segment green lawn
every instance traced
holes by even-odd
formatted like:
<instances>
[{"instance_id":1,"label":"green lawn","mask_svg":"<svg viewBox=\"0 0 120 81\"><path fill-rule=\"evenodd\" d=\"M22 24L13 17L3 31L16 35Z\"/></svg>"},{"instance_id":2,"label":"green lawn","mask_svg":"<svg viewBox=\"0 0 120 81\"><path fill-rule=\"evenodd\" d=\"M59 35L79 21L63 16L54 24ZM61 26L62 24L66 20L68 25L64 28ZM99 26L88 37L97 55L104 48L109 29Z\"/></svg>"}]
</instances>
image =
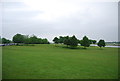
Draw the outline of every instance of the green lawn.
<instances>
[{"instance_id":1,"label":"green lawn","mask_svg":"<svg viewBox=\"0 0 120 81\"><path fill-rule=\"evenodd\" d=\"M71 49L65 48L62 46L61 45L57 46L53 45L41 44L42 45L28 46L7 46L3 47L3 73L2 75L3 79L117 79L118 77L118 49L116 48L110 48L104 47L106 48L101 49L97 47L90 47L87 49L81 49L83 48L77 49Z\"/></svg>"}]
</instances>

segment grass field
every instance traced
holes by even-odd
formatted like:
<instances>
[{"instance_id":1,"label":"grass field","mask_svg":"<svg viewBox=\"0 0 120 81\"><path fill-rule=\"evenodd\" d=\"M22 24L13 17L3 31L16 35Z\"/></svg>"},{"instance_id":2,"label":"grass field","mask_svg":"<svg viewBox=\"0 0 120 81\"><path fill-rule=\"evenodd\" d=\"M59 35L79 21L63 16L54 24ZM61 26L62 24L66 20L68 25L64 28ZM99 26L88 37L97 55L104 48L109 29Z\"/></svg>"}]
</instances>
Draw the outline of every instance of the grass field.
<instances>
[{"instance_id":1,"label":"grass field","mask_svg":"<svg viewBox=\"0 0 120 81\"><path fill-rule=\"evenodd\" d=\"M57 46L50 44L52 45L43 44L45 45L40 44L42 45L28 46L7 46L3 47L3 73L2 75L3 79L117 79L118 77L118 49L116 48L110 48L104 47L106 48L101 49L98 47L90 47L87 49L81 49L83 48L77 49L71 49L65 48L62 46L61 45Z\"/></svg>"}]
</instances>

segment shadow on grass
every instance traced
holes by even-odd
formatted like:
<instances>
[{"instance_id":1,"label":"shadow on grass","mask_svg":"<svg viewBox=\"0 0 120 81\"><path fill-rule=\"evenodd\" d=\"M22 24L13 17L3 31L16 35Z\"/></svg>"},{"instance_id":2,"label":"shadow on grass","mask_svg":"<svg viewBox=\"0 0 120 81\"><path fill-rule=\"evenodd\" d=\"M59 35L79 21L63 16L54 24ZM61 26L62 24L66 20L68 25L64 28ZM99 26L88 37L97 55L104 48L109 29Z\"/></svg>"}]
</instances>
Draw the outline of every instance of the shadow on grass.
<instances>
[{"instance_id":1,"label":"shadow on grass","mask_svg":"<svg viewBox=\"0 0 120 81\"><path fill-rule=\"evenodd\" d=\"M17 44L19 45L14 45L17 46L36 46L33 44Z\"/></svg>"},{"instance_id":2,"label":"shadow on grass","mask_svg":"<svg viewBox=\"0 0 120 81\"><path fill-rule=\"evenodd\" d=\"M104 48L102 47L103 48L91 46L90 47L86 47L86 48L83 46L72 47L64 45L62 45L58 44L60 45L55 45L55 47L67 49L80 50L91 50L92 48L92 47L97 50L104 50Z\"/></svg>"},{"instance_id":3,"label":"shadow on grass","mask_svg":"<svg viewBox=\"0 0 120 81\"><path fill-rule=\"evenodd\" d=\"M104 47L100 47L102 48L95 46L90 46L90 47L95 49L98 50L104 50L106 48Z\"/></svg>"},{"instance_id":4,"label":"shadow on grass","mask_svg":"<svg viewBox=\"0 0 120 81\"><path fill-rule=\"evenodd\" d=\"M97 50L104 50L104 48L100 48Z\"/></svg>"},{"instance_id":5,"label":"shadow on grass","mask_svg":"<svg viewBox=\"0 0 120 81\"><path fill-rule=\"evenodd\" d=\"M67 49L80 50L78 49L87 50L87 48L82 47L78 46L76 47L72 47L64 45L55 45L55 47L57 47Z\"/></svg>"}]
</instances>

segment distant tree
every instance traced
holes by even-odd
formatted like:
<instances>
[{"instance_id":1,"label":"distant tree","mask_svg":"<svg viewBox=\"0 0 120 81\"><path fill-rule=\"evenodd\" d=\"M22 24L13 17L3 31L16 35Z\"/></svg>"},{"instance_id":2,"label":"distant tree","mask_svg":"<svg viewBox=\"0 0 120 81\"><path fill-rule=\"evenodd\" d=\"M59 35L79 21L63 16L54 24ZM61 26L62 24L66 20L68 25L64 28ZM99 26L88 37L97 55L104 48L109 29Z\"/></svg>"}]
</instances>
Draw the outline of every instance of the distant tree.
<instances>
[{"instance_id":1,"label":"distant tree","mask_svg":"<svg viewBox=\"0 0 120 81\"><path fill-rule=\"evenodd\" d=\"M2 44L12 43L11 42L11 41L5 38L2 38Z\"/></svg>"},{"instance_id":2,"label":"distant tree","mask_svg":"<svg viewBox=\"0 0 120 81\"><path fill-rule=\"evenodd\" d=\"M81 44L82 42L82 40L78 40L78 43Z\"/></svg>"},{"instance_id":3,"label":"distant tree","mask_svg":"<svg viewBox=\"0 0 120 81\"><path fill-rule=\"evenodd\" d=\"M27 35L16 34L13 38L13 40L15 43L19 43L30 44L49 44L49 41L45 38L46 39L38 38L36 37L38 36L33 35L30 37Z\"/></svg>"},{"instance_id":4,"label":"distant tree","mask_svg":"<svg viewBox=\"0 0 120 81\"><path fill-rule=\"evenodd\" d=\"M64 38L64 42L63 42L66 46L67 44L67 48L69 44L70 46L70 39L69 41L70 37L69 36L65 36Z\"/></svg>"},{"instance_id":5,"label":"distant tree","mask_svg":"<svg viewBox=\"0 0 120 81\"><path fill-rule=\"evenodd\" d=\"M80 42L81 46L85 46L83 47L85 48L90 46L90 42L87 36L84 36L82 40Z\"/></svg>"},{"instance_id":6,"label":"distant tree","mask_svg":"<svg viewBox=\"0 0 120 81\"><path fill-rule=\"evenodd\" d=\"M92 43L95 44L96 44L97 41L96 40L92 40Z\"/></svg>"},{"instance_id":7,"label":"distant tree","mask_svg":"<svg viewBox=\"0 0 120 81\"><path fill-rule=\"evenodd\" d=\"M24 35L24 42L25 44L29 44L30 43L29 36L30 35Z\"/></svg>"},{"instance_id":8,"label":"distant tree","mask_svg":"<svg viewBox=\"0 0 120 81\"><path fill-rule=\"evenodd\" d=\"M90 42L90 44L95 44L96 42L96 40L89 40Z\"/></svg>"},{"instance_id":9,"label":"distant tree","mask_svg":"<svg viewBox=\"0 0 120 81\"><path fill-rule=\"evenodd\" d=\"M24 35L18 34L17 34L13 36L13 42L16 43L24 43Z\"/></svg>"},{"instance_id":10,"label":"distant tree","mask_svg":"<svg viewBox=\"0 0 120 81\"><path fill-rule=\"evenodd\" d=\"M54 43L58 44L59 42L59 40L56 36L53 40Z\"/></svg>"},{"instance_id":11,"label":"distant tree","mask_svg":"<svg viewBox=\"0 0 120 81\"><path fill-rule=\"evenodd\" d=\"M38 43L38 39L37 36L34 35L29 38L29 43L32 44L37 44Z\"/></svg>"},{"instance_id":12,"label":"distant tree","mask_svg":"<svg viewBox=\"0 0 120 81\"><path fill-rule=\"evenodd\" d=\"M74 36L70 37L68 43L69 41L69 46L73 48L77 46L78 44L78 39L73 35Z\"/></svg>"},{"instance_id":13,"label":"distant tree","mask_svg":"<svg viewBox=\"0 0 120 81\"><path fill-rule=\"evenodd\" d=\"M61 43L64 43L65 37L59 36L59 41L57 42Z\"/></svg>"},{"instance_id":14,"label":"distant tree","mask_svg":"<svg viewBox=\"0 0 120 81\"><path fill-rule=\"evenodd\" d=\"M49 41L45 38L46 39L42 39L42 43L45 44L49 44Z\"/></svg>"},{"instance_id":15,"label":"distant tree","mask_svg":"<svg viewBox=\"0 0 120 81\"><path fill-rule=\"evenodd\" d=\"M38 38L37 40L37 44L44 44L44 42L42 38Z\"/></svg>"},{"instance_id":16,"label":"distant tree","mask_svg":"<svg viewBox=\"0 0 120 81\"><path fill-rule=\"evenodd\" d=\"M99 40L100 41L96 44L101 48L102 47L105 47L105 41L103 40Z\"/></svg>"},{"instance_id":17,"label":"distant tree","mask_svg":"<svg viewBox=\"0 0 120 81\"><path fill-rule=\"evenodd\" d=\"M25 35L17 34L13 36L13 42L19 44L19 43L30 44L49 44L49 41L45 38L46 39L38 38L36 37L38 36L32 35L30 38L29 35Z\"/></svg>"},{"instance_id":18,"label":"distant tree","mask_svg":"<svg viewBox=\"0 0 120 81\"><path fill-rule=\"evenodd\" d=\"M90 44L93 44L93 40L89 40Z\"/></svg>"}]
</instances>

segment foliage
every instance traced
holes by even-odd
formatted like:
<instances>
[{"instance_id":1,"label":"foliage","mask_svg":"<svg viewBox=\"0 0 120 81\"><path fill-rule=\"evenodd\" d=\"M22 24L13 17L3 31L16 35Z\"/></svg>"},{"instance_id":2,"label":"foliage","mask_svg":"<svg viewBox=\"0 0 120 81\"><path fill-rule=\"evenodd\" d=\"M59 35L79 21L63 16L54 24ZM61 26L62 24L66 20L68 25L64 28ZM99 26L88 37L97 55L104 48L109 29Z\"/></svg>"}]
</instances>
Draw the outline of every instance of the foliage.
<instances>
[{"instance_id":1,"label":"foliage","mask_svg":"<svg viewBox=\"0 0 120 81\"><path fill-rule=\"evenodd\" d=\"M59 41L57 42L61 43L64 43L65 37L59 36Z\"/></svg>"},{"instance_id":2,"label":"foliage","mask_svg":"<svg viewBox=\"0 0 120 81\"><path fill-rule=\"evenodd\" d=\"M68 42L69 46L72 47L76 47L78 44L78 40L74 35L71 37L69 37Z\"/></svg>"},{"instance_id":3,"label":"foliage","mask_svg":"<svg viewBox=\"0 0 120 81\"><path fill-rule=\"evenodd\" d=\"M92 40L92 43L95 44L96 44L97 41L96 40Z\"/></svg>"},{"instance_id":4,"label":"foliage","mask_svg":"<svg viewBox=\"0 0 120 81\"><path fill-rule=\"evenodd\" d=\"M61 43L71 47L76 47L78 44L78 40L74 35L71 37L67 36L61 37L63 36L59 36L59 38L56 37L53 39L54 43L59 44L57 43Z\"/></svg>"},{"instance_id":5,"label":"foliage","mask_svg":"<svg viewBox=\"0 0 120 81\"><path fill-rule=\"evenodd\" d=\"M5 38L2 38L2 44L12 43L11 42L11 41Z\"/></svg>"},{"instance_id":6,"label":"foliage","mask_svg":"<svg viewBox=\"0 0 120 81\"><path fill-rule=\"evenodd\" d=\"M59 42L59 40L56 36L53 40L54 43L58 44Z\"/></svg>"},{"instance_id":7,"label":"foliage","mask_svg":"<svg viewBox=\"0 0 120 81\"><path fill-rule=\"evenodd\" d=\"M49 42L46 38L44 39L40 38L36 38L38 37L34 35L30 37L27 35L16 34L13 38L13 40L15 43L19 43L32 44L49 44Z\"/></svg>"},{"instance_id":8,"label":"foliage","mask_svg":"<svg viewBox=\"0 0 120 81\"><path fill-rule=\"evenodd\" d=\"M70 40L69 39L70 37L69 36L65 36L64 39L64 44L68 46L69 44L70 46Z\"/></svg>"},{"instance_id":9,"label":"foliage","mask_svg":"<svg viewBox=\"0 0 120 81\"><path fill-rule=\"evenodd\" d=\"M82 44L80 45L85 47L83 48L89 47L91 43L92 44L94 44L98 41L94 40L91 40L86 37L88 36L84 36L82 40L78 40L74 35L72 37L66 36L62 37L64 36L59 36L59 38L56 37L53 39L54 43L58 44L58 43L62 44L67 45L68 48L68 46L73 47L75 47L79 44L77 43Z\"/></svg>"},{"instance_id":10,"label":"foliage","mask_svg":"<svg viewBox=\"0 0 120 81\"><path fill-rule=\"evenodd\" d=\"M102 47L105 47L105 41L103 40L99 40L100 41L96 44L101 48Z\"/></svg>"},{"instance_id":11,"label":"foliage","mask_svg":"<svg viewBox=\"0 0 120 81\"><path fill-rule=\"evenodd\" d=\"M97 41L95 40L89 40L90 42L90 44L96 44Z\"/></svg>"},{"instance_id":12,"label":"foliage","mask_svg":"<svg viewBox=\"0 0 120 81\"><path fill-rule=\"evenodd\" d=\"M87 36L84 36L82 40L80 42L81 46L85 46L83 47L85 48L90 46L90 42Z\"/></svg>"},{"instance_id":13,"label":"foliage","mask_svg":"<svg viewBox=\"0 0 120 81\"><path fill-rule=\"evenodd\" d=\"M24 36L20 34L17 34L13 36L13 42L16 43L24 43Z\"/></svg>"}]
</instances>

